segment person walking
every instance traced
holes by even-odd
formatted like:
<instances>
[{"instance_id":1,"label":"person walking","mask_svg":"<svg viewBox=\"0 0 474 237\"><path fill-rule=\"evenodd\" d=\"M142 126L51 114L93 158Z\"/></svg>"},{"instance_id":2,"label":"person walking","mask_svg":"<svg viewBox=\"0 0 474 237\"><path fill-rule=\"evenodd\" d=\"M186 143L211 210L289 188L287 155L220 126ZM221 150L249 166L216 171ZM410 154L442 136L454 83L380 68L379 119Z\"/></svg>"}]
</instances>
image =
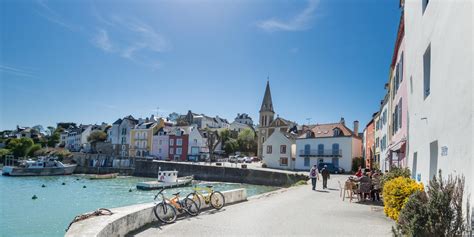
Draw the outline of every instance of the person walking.
<instances>
[{"instance_id":1,"label":"person walking","mask_svg":"<svg viewBox=\"0 0 474 237\"><path fill-rule=\"evenodd\" d=\"M327 181L330 177L330 173L328 169L327 170L327 165L324 165L323 169L321 171L321 175L323 179L323 189L327 189Z\"/></svg>"},{"instance_id":2,"label":"person walking","mask_svg":"<svg viewBox=\"0 0 474 237\"><path fill-rule=\"evenodd\" d=\"M317 166L318 165L315 165L311 168L309 176L311 178L312 184L312 190L315 190L316 188L316 183L319 178L319 172Z\"/></svg>"}]
</instances>

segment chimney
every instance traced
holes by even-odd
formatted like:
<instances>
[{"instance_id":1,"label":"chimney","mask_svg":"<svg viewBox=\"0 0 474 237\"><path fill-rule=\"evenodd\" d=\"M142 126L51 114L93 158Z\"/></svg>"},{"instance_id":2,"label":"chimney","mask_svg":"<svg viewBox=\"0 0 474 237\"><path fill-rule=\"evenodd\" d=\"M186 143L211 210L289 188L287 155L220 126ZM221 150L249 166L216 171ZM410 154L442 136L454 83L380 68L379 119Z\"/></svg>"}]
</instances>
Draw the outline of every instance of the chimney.
<instances>
[{"instance_id":1,"label":"chimney","mask_svg":"<svg viewBox=\"0 0 474 237\"><path fill-rule=\"evenodd\" d=\"M353 128L353 132L354 132L356 136L358 136L359 122L360 121L356 120L354 122Z\"/></svg>"},{"instance_id":2,"label":"chimney","mask_svg":"<svg viewBox=\"0 0 474 237\"><path fill-rule=\"evenodd\" d=\"M341 124L345 125L345 122L344 117L341 117L340 122Z\"/></svg>"}]
</instances>

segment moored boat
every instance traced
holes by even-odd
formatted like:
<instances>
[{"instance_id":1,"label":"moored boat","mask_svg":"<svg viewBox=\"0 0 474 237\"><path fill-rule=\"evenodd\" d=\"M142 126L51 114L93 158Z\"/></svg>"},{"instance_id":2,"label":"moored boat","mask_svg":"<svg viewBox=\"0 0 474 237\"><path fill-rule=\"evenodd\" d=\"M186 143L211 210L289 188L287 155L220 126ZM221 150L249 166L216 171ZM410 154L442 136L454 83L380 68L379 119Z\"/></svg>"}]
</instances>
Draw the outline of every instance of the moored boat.
<instances>
[{"instance_id":1,"label":"moored boat","mask_svg":"<svg viewBox=\"0 0 474 237\"><path fill-rule=\"evenodd\" d=\"M136 185L137 189L144 190L151 190L172 188L184 186L188 185L193 181L194 177L192 176L178 177L178 171L162 171L160 170L158 174L158 179L157 181L153 181L141 182Z\"/></svg>"},{"instance_id":2,"label":"moored boat","mask_svg":"<svg viewBox=\"0 0 474 237\"><path fill-rule=\"evenodd\" d=\"M77 166L76 164L64 164L55 157L40 157L36 160L31 159L20 161L20 164L17 166L4 166L2 169L2 175L11 176L41 176L64 175L69 175L73 173Z\"/></svg>"},{"instance_id":3,"label":"moored boat","mask_svg":"<svg viewBox=\"0 0 474 237\"><path fill-rule=\"evenodd\" d=\"M108 174L100 174L88 175L88 178L92 180L99 179L113 179L117 177L118 175L118 173L112 173Z\"/></svg>"}]
</instances>

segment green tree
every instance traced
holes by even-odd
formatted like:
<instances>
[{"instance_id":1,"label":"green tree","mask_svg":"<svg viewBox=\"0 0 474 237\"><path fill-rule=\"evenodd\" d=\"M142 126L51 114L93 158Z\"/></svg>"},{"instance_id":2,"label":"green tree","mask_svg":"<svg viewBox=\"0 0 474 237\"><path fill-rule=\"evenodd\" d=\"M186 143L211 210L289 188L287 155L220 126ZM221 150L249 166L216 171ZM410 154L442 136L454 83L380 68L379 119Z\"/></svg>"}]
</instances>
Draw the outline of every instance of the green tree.
<instances>
[{"instance_id":1,"label":"green tree","mask_svg":"<svg viewBox=\"0 0 474 237\"><path fill-rule=\"evenodd\" d=\"M55 147L60 141L60 136L61 134L64 130L64 128L58 126L51 135L51 136L48 137L48 139L47 143L48 147ZM48 129L50 128L49 126Z\"/></svg>"},{"instance_id":2,"label":"green tree","mask_svg":"<svg viewBox=\"0 0 474 237\"><path fill-rule=\"evenodd\" d=\"M229 138L224 144L224 149L226 153L227 154L229 155L235 153L239 148L239 144L237 140L233 138Z\"/></svg>"},{"instance_id":3,"label":"green tree","mask_svg":"<svg viewBox=\"0 0 474 237\"><path fill-rule=\"evenodd\" d=\"M239 144L240 150L246 152L251 152L255 153L257 151L253 149L256 147L256 142L257 144L255 133L252 129L248 128L243 130L238 134L238 139L237 139Z\"/></svg>"},{"instance_id":4,"label":"green tree","mask_svg":"<svg viewBox=\"0 0 474 237\"><path fill-rule=\"evenodd\" d=\"M220 142L221 142L221 138L218 131L214 131L207 128L205 130L207 134L207 146L209 150L209 160L210 162L214 161L214 154L215 150Z\"/></svg>"},{"instance_id":5,"label":"green tree","mask_svg":"<svg viewBox=\"0 0 474 237\"><path fill-rule=\"evenodd\" d=\"M219 133L220 136L223 143L227 142L231 137L231 133L229 129L222 129L224 130L220 130Z\"/></svg>"},{"instance_id":6,"label":"green tree","mask_svg":"<svg viewBox=\"0 0 474 237\"><path fill-rule=\"evenodd\" d=\"M0 158L2 158L6 155L11 154L11 151L9 149L1 148L0 151Z\"/></svg>"},{"instance_id":7,"label":"green tree","mask_svg":"<svg viewBox=\"0 0 474 237\"><path fill-rule=\"evenodd\" d=\"M28 152L28 156L35 156L35 152L39 151L42 147L42 146L38 144L33 144L35 145L32 145Z\"/></svg>"},{"instance_id":8,"label":"green tree","mask_svg":"<svg viewBox=\"0 0 474 237\"><path fill-rule=\"evenodd\" d=\"M7 147L7 149L11 150L14 156L17 157L25 157L28 153L30 149L34 144L33 140L30 138L22 138L18 139L12 139L8 142Z\"/></svg>"},{"instance_id":9,"label":"green tree","mask_svg":"<svg viewBox=\"0 0 474 237\"><path fill-rule=\"evenodd\" d=\"M102 142L107 140L107 135L104 131L98 130L96 130L92 132L91 133L87 139L88 142L91 143L92 150L95 151L96 149L96 145L98 142Z\"/></svg>"}]
</instances>

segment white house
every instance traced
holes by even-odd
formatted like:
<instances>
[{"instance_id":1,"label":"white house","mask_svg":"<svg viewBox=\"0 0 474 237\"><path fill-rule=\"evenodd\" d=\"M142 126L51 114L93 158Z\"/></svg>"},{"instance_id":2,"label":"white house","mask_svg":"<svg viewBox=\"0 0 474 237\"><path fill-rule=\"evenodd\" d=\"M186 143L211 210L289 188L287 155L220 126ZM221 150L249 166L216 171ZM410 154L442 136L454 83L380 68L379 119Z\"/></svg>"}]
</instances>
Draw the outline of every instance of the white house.
<instances>
[{"instance_id":1,"label":"white house","mask_svg":"<svg viewBox=\"0 0 474 237\"><path fill-rule=\"evenodd\" d=\"M412 171L413 177L425 184L436 174L438 170L442 170L443 176L461 174L465 176L466 182L465 193L472 193L474 183L473 124L473 83L474 79L473 24L473 1L435 1L421 0L404 2L405 46L405 71L408 82L409 114L408 127L408 166ZM474 195L470 195L472 204Z\"/></svg>"},{"instance_id":2,"label":"white house","mask_svg":"<svg viewBox=\"0 0 474 237\"><path fill-rule=\"evenodd\" d=\"M391 116L389 116L390 112L389 107L390 109L390 104L389 106L390 100L387 98L388 94L383 100L381 109L379 113L380 113L380 166L380 170L384 171L389 169L389 164L388 160L389 152L388 148L389 142L389 120Z\"/></svg>"},{"instance_id":3,"label":"white house","mask_svg":"<svg viewBox=\"0 0 474 237\"><path fill-rule=\"evenodd\" d=\"M253 126L253 124L254 124L252 119L249 115L245 113L241 114L239 113L235 119L234 118L234 123L247 124L245 125Z\"/></svg>"},{"instance_id":4,"label":"white house","mask_svg":"<svg viewBox=\"0 0 474 237\"><path fill-rule=\"evenodd\" d=\"M340 123L324 124L310 125L308 129L300 136L296 140L296 156L295 169L300 170L309 170L312 166L323 162L326 163L331 163L338 167L342 168L347 171L351 171L352 159L356 157L362 157L362 139L358 135L358 121L354 121L354 131L352 131L346 127L343 119Z\"/></svg>"},{"instance_id":5,"label":"white house","mask_svg":"<svg viewBox=\"0 0 474 237\"><path fill-rule=\"evenodd\" d=\"M281 169L294 170L295 168L296 145L295 140L297 136L296 134L289 133L276 130L263 144L263 162L267 167L272 168Z\"/></svg>"},{"instance_id":6,"label":"white house","mask_svg":"<svg viewBox=\"0 0 474 237\"><path fill-rule=\"evenodd\" d=\"M242 123L239 123L235 121L231 123L229 129L233 131L240 132L246 129L250 129L249 128L253 130L253 126L252 128L251 125L246 124Z\"/></svg>"},{"instance_id":7,"label":"white house","mask_svg":"<svg viewBox=\"0 0 474 237\"><path fill-rule=\"evenodd\" d=\"M170 127L162 127L157 131L155 135L153 135L152 146L151 155L159 159L160 160L167 160L169 157L169 133L171 129Z\"/></svg>"},{"instance_id":8,"label":"white house","mask_svg":"<svg viewBox=\"0 0 474 237\"><path fill-rule=\"evenodd\" d=\"M192 126L190 127L189 128L188 149L188 160L195 161L197 161L202 160L206 158L209 152L209 150L207 146L207 142L206 138L203 137L202 133L198 130L197 126Z\"/></svg>"},{"instance_id":9,"label":"white house","mask_svg":"<svg viewBox=\"0 0 474 237\"><path fill-rule=\"evenodd\" d=\"M138 124L138 120L130 115L125 117L114 122L108 132L108 141L112 144L115 155L124 156L128 156L131 139L130 136L130 131Z\"/></svg>"}]
</instances>

